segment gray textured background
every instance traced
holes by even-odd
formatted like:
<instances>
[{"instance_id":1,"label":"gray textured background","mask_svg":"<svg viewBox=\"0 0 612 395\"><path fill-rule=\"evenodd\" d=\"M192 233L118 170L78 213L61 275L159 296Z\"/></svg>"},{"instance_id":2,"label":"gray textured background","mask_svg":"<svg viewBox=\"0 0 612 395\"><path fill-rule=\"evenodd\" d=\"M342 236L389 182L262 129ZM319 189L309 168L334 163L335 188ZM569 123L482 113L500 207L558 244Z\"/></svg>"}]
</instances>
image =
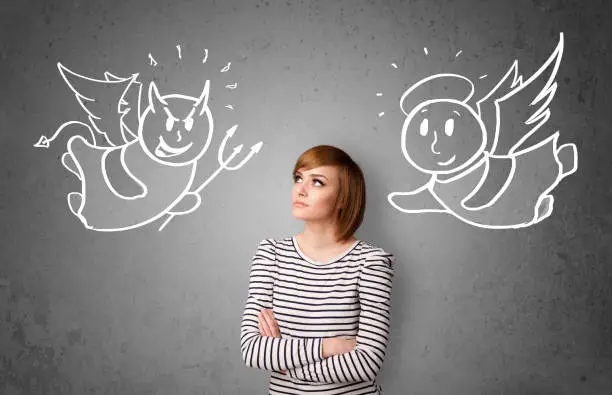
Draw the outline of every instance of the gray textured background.
<instances>
[{"instance_id":1,"label":"gray textured background","mask_svg":"<svg viewBox=\"0 0 612 395\"><path fill-rule=\"evenodd\" d=\"M299 154L314 144L334 144L348 151L363 168L369 188L366 218L357 236L397 254L390 349L379 379L386 394L438 394L595 395L612 394L612 265L610 257L612 241L610 97L610 10L605 1L293 1L183 1L95 2L74 0L1 2L0 23L0 394L265 394L267 373L245 367L240 358L239 327L252 255L259 239L297 234L302 224L291 217L291 167ZM555 211L547 221L528 229L497 231L469 227L449 215L405 215L387 205L386 193L406 190L414 175L407 167L398 144L403 116L397 100L406 87L433 70L448 69L475 77L488 73L482 84L492 83L516 59L528 75L549 56L562 31L565 35L565 51L550 123L561 130L561 141L578 145L579 169L555 189ZM65 139L45 150L32 147L41 134L49 134L63 122L83 117L74 97L57 72L58 60L82 74L100 78L104 71L158 80L162 89L193 93L204 73L177 63L175 45L181 43L185 58L208 48L214 72L212 109L220 131L241 124L230 144L265 142L262 151L239 171L221 174L203 193L203 205L189 216L176 218L160 233L155 225L120 233L87 232L67 208L65 196L79 185L59 162ZM232 74L224 81L216 71L231 60ZM240 82L235 92L221 89L222 82ZM153 53L161 66L152 71L147 53ZM237 108L232 112L221 106L231 103ZM452 60L459 48L464 54Z\"/></svg>"}]
</instances>

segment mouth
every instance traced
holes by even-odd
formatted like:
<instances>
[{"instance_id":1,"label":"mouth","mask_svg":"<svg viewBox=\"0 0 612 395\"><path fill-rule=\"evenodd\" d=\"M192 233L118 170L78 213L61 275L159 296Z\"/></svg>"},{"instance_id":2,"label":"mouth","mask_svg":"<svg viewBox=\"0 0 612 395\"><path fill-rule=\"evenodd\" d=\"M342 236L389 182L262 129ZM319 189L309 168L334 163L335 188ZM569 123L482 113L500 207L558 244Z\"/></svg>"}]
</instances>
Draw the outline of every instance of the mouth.
<instances>
[{"instance_id":1,"label":"mouth","mask_svg":"<svg viewBox=\"0 0 612 395\"><path fill-rule=\"evenodd\" d=\"M295 202L294 201L293 206L298 207L307 207L307 205L303 203L299 202Z\"/></svg>"},{"instance_id":2,"label":"mouth","mask_svg":"<svg viewBox=\"0 0 612 395\"><path fill-rule=\"evenodd\" d=\"M173 157L181 154L185 152L192 146L193 142L191 142L183 147L177 148L172 147L167 144L164 140L162 136L160 136L158 145L155 149L155 154L159 157Z\"/></svg>"},{"instance_id":3,"label":"mouth","mask_svg":"<svg viewBox=\"0 0 612 395\"><path fill-rule=\"evenodd\" d=\"M451 164L455 161L456 155L453 155L450 159L444 162L437 162L438 165L442 166L446 166Z\"/></svg>"}]
</instances>

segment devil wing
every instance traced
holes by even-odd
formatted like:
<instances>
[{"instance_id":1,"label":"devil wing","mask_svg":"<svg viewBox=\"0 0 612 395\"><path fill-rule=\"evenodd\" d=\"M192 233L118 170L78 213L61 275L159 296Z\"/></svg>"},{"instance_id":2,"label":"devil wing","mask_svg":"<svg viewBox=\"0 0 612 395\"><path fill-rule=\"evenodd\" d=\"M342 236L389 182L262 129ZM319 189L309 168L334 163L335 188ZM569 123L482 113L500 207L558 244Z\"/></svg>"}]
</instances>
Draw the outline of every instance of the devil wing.
<instances>
[{"instance_id":1,"label":"devil wing","mask_svg":"<svg viewBox=\"0 0 612 395\"><path fill-rule=\"evenodd\" d=\"M106 79L96 79L77 74L58 62L58 68L61 75L74 94L81 107L87 114L89 122L96 133L101 139L96 138L98 146L120 146L136 139L138 134L138 127L141 116L141 95L142 85L137 79L138 73L126 78L119 77L108 72L104 73Z\"/></svg>"},{"instance_id":2,"label":"devil wing","mask_svg":"<svg viewBox=\"0 0 612 395\"><path fill-rule=\"evenodd\" d=\"M554 96L557 87L556 78L563 51L563 33L561 33L558 45L542 66L525 82L518 72L518 64L516 60L499 82L487 95L477 102L478 112L488 132L487 151L494 155L510 155L529 148L551 135L550 130L548 134L536 133L547 121L550 116L549 105Z\"/></svg>"}]
</instances>

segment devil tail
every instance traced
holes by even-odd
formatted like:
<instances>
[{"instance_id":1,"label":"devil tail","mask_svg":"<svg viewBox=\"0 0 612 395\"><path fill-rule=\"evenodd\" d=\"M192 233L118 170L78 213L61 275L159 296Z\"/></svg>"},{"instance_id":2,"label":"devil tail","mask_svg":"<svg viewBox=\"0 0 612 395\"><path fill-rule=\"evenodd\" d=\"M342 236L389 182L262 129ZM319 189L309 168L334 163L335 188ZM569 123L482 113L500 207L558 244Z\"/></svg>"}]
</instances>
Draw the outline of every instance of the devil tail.
<instances>
[{"instance_id":1,"label":"devil tail","mask_svg":"<svg viewBox=\"0 0 612 395\"><path fill-rule=\"evenodd\" d=\"M82 135L91 145L96 146L100 146L97 141L96 136L89 125L85 123L78 121L70 121L61 125L54 133L50 138L42 134L39 139L33 146L39 148L48 148L51 142L57 139L66 127L76 125L81 125L77 128L73 127L70 128L71 135Z\"/></svg>"}]
</instances>

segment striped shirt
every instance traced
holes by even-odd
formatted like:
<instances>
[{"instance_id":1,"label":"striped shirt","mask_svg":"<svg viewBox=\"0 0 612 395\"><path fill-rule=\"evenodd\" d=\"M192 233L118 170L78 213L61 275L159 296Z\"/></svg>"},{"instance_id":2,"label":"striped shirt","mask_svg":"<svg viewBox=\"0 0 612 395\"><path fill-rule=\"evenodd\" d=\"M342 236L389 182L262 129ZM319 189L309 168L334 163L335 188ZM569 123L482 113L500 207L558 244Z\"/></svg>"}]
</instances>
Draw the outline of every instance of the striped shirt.
<instances>
[{"instance_id":1,"label":"striped shirt","mask_svg":"<svg viewBox=\"0 0 612 395\"><path fill-rule=\"evenodd\" d=\"M242 359L247 366L270 371L269 394L319 394L334 395L381 394L382 389L375 379L383 364L389 337L391 293L395 256L359 239L345 252L326 262L316 262L304 255L293 236L282 239L265 239L260 241L251 264L248 293L241 322L240 340ZM351 352L322 358L322 338L338 336L356 337L356 346ZM260 335L257 314L263 308L272 310L281 334L280 338Z\"/></svg>"}]
</instances>

